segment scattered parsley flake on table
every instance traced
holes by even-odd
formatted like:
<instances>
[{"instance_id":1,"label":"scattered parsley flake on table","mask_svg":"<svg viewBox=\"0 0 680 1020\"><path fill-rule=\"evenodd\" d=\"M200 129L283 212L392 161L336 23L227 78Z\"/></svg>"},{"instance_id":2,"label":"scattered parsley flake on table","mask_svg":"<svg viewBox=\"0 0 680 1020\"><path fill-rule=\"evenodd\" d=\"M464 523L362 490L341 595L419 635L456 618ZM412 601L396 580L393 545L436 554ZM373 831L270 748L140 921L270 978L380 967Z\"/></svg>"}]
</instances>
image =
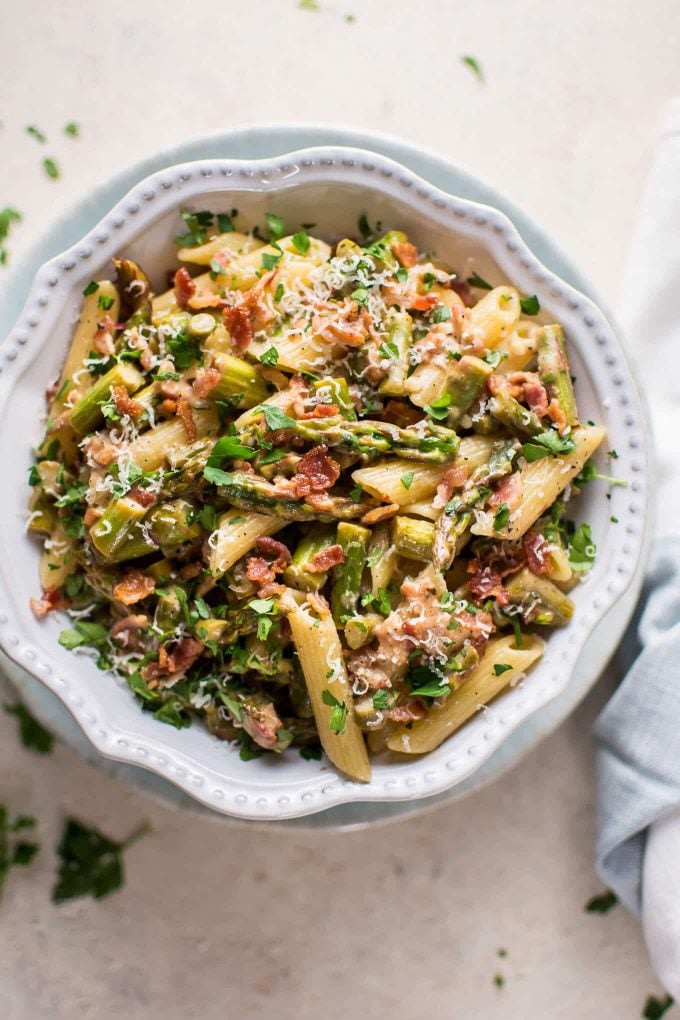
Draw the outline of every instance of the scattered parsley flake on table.
<instances>
[{"instance_id":1,"label":"scattered parsley flake on table","mask_svg":"<svg viewBox=\"0 0 680 1020\"><path fill-rule=\"evenodd\" d=\"M38 128L34 125L28 125L26 128L26 133L30 135L38 141L39 143L44 144L47 140L45 134Z\"/></svg>"},{"instance_id":2,"label":"scattered parsley flake on table","mask_svg":"<svg viewBox=\"0 0 680 1020\"><path fill-rule=\"evenodd\" d=\"M52 901L58 904L74 898L90 895L96 899L100 899L119 889L124 881L122 853L151 829L146 822L122 842L113 841L94 828L89 828L74 818L67 818L57 850L60 860L56 884L52 892Z\"/></svg>"},{"instance_id":3,"label":"scattered parsley flake on table","mask_svg":"<svg viewBox=\"0 0 680 1020\"><path fill-rule=\"evenodd\" d=\"M52 750L54 738L30 713L22 704L18 703L14 705L5 705L4 710L6 714L15 716L18 721L20 738L23 745L42 754L48 754Z\"/></svg>"},{"instance_id":4,"label":"scattered parsley flake on table","mask_svg":"<svg viewBox=\"0 0 680 1020\"><path fill-rule=\"evenodd\" d=\"M59 179L60 175L60 171L58 165L53 159L49 157L43 160L43 167L47 175L52 179Z\"/></svg>"},{"instance_id":5,"label":"scattered parsley flake on table","mask_svg":"<svg viewBox=\"0 0 680 1020\"><path fill-rule=\"evenodd\" d=\"M476 58L470 55L464 55L460 58L462 63L466 66L473 72L480 82L484 82L486 80L480 64Z\"/></svg>"},{"instance_id":6,"label":"scattered parsley flake on table","mask_svg":"<svg viewBox=\"0 0 680 1020\"><path fill-rule=\"evenodd\" d=\"M15 839L16 834L27 829L33 829L36 823L33 817L25 815L19 815L12 820L5 806L0 804L0 892L3 887L10 869L14 866L29 866L39 849L39 844Z\"/></svg>"},{"instance_id":7,"label":"scattered parsley flake on table","mask_svg":"<svg viewBox=\"0 0 680 1020\"><path fill-rule=\"evenodd\" d=\"M617 895L609 889L605 893L594 896L586 903L584 909L586 912L604 914L609 912L613 907L617 905L619 901Z\"/></svg>"},{"instance_id":8,"label":"scattered parsley flake on table","mask_svg":"<svg viewBox=\"0 0 680 1020\"><path fill-rule=\"evenodd\" d=\"M68 122L64 127L64 133L69 136L73 138L78 138L80 135L80 126L75 122Z\"/></svg>"},{"instance_id":9,"label":"scattered parsley flake on table","mask_svg":"<svg viewBox=\"0 0 680 1020\"><path fill-rule=\"evenodd\" d=\"M654 996L649 996L646 1002L642 1016L646 1020L660 1020L671 1007L674 1003L674 999L670 995L666 995L663 999L658 999Z\"/></svg>"},{"instance_id":10,"label":"scattered parsley flake on table","mask_svg":"<svg viewBox=\"0 0 680 1020\"><path fill-rule=\"evenodd\" d=\"M21 221L22 217L16 208L6 207L0 211L0 265L6 264L8 257L8 252L4 244L10 233L12 223L17 223Z\"/></svg>"}]
</instances>

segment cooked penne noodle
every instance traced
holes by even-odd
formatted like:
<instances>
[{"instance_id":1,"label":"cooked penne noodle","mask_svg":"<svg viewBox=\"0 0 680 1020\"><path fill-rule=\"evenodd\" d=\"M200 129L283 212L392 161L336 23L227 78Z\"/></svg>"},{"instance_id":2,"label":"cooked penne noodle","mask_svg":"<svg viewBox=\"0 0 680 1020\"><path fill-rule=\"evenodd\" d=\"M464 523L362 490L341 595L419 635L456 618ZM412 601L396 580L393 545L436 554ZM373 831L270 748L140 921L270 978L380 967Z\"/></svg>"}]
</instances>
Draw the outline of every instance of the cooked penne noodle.
<instances>
[{"instance_id":1,"label":"cooked penne noodle","mask_svg":"<svg viewBox=\"0 0 680 1020\"><path fill-rule=\"evenodd\" d=\"M182 248L177 252L177 257L180 261L198 265L209 266L212 260L221 255L228 255L230 260L238 256L256 251L264 246L263 242L253 236L233 231L226 233L220 234L202 245L189 248ZM224 264L229 265L226 259Z\"/></svg>"},{"instance_id":2,"label":"cooked penne noodle","mask_svg":"<svg viewBox=\"0 0 680 1020\"><path fill-rule=\"evenodd\" d=\"M343 658L343 653L335 623L330 615L320 616L304 603L287 615L294 644L304 675L322 746L331 762L345 774L359 782L370 782L371 769L363 736L354 716L353 699Z\"/></svg>"},{"instance_id":3,"label":"cooked penne noodle","mask_svg":"<svg viewBox=\"0 0 680 1020\"><path fill-rule=\"evenodd\" d=\"M56 412L69 403L69 388L74 387L81 395L91 386L92 378L83 363L95 348L94 341L101 321L108 315L112 322L117 322L120 310L120 300L116 287L111 281L104 280L97 282L97 289L92 293L85 296L81 312L64 364L56 391L60 399L55 401L53 407ZM68 380L72 385L66 386Z\"/></svg>"},{"instance_id":4,"label":"cooked penne noodle","mask_svg":"<svg viewBox=\"0 0 680 1020\"><path fill-rule=\"evenodd\" d=\"M244 513L236 509L223 514L220 518L217 530L210 536L209 543L210 548L209 567L210 573L215 577L221 576L239 559L253 548L257 539L264 536L271 536L286 524L277 518L258 514Z\"/></svg>"},{"instance_id":5,"label":"cooked penne noodle","mask_svg":"<svg viewBox=\"0 0 680 1020\"><path fill-rule=\"evenodd\" d=\"M187 444L186 425L178 418L171 418L142 433L130 444L130 457L143 471L153 471L166 464L174 452L184 449ZM194 412L193 416L198 436L206 436L217 429L217 417L213 409Z\"/></svg>"},{"instance_id":6,"label":"cooked penne noodle","mask_svg":"<svg viewBox=\"0 0 680 1020\"><path fill-rule=\"evenodd\" d=\"M519 506L509 514L506 526L496 528L495 515L490 512L479 514L471 529L474 535L485 535L499 540L520 538L551 505L582 469L605 437L605 431L602 427L588 426L575 429L571 435L576 444L572 452L556 456L549 456L525 465L516 474L518 486L521 493Z\"/></svg>"},{"instance_id":7,"label":"cooked penne noodle","mask_svg":"<svg viewBox=\"0 0 680 1020\"><path fill-rule=\"evenodd\" d=\"M481 338L486 346L494 348L507 337L511 335L519 319L521 311L518 292L514 287L500 286L490 291L475 305L467 312L466 332L475 337Z\"/></svg>"},{"instance_id":8,"label":"cooked penne noodle","mask_svg":"<svg viewBox=\"0 0 680 1020\"><path fill-rule=\"evenodd\" d=\"M522 648L515 647L515 637L492 639L480 661L471 674L458 689L451 692L441 704L431 708L426 718L413 722L409 728L403 725L387 739L387 745L390 750L408 754L420 754L432 751L479 710L490 702L506 688L522 679L527 671L544 653L544 641L535 635L525 635ZM495 666L511 666L496 675Z\"/></svg>"}]
</instances>

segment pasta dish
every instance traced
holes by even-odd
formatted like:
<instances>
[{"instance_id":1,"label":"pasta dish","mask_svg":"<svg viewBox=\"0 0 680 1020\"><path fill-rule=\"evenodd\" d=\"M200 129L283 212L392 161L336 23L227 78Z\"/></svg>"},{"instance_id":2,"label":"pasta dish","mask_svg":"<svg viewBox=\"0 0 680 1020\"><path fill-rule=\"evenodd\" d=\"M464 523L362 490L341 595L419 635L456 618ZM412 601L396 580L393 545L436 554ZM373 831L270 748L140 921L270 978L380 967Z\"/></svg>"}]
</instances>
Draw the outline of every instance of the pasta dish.
<instances>
[{"instance_id":1,"label":"pasta dish","mask_svg":"<svg viewBox=\"0 0 680 1020\"><path fill-rule=\"evenodd\" d=\"M48 394L48 421L31 472L30 531L45 537L40 567L41 596L31 601L37 617L62 609L70 618L58 641L125 680L145 711L180 729L198 715L217 738L238 742L242 759L295 747L308 759L322 754L354 781L370 780L370 752L390 751L410 755L431 751L506 688L517 685L543 652L545 634L568 624L574 608L568 592L591 567L596 551L589 527L567 518L568 499L594 473L589 461L605 430L579 420L563 329L540 321L539 299L473 275L461 279L431 253L418 251L403 232L372 230L363 216L355 237L329 244L313 235L313 223L290 234L275 213L246 233L236 229L237 210L187 212L169 290L155 294L142 266L117 258L111 278L89 282L61 375Z\"/></svg>"}]
</instances>

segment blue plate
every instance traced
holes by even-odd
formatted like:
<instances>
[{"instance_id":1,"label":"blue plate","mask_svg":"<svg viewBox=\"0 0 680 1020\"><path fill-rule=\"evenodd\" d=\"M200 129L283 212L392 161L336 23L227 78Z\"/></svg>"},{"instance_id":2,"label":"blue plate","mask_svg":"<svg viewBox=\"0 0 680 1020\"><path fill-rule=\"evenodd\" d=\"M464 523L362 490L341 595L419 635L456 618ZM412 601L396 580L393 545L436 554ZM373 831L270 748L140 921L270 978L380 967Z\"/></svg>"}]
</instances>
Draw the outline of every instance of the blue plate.
<instances>
[{"instance_id":1,"label":"blue plate","mask_svg":"<svg viewBox=\"0 0 680 1020\"><path fill-rule=\"evenodd\" d=\"M133 186L150 174L177 163L213 157L260 158L323 144L356 146L377 151L400 162L445 191L499 208L511 219L537 257L562 278L603 306L566 255L521 211L491 187L458 166L397 139L351 129L306 125L264 125L246 128L237 128L185 142L144 160L118 174L60 217L5 277L0 308L0 335L7 335L19 315L33 277L43 263L77 241ZM567 717L597 679L619 642L631 616L641 588L645 559L643 554L634 580L625 594L593 632L577 664L570 685L564 693L525 721L473 775L450 791L425 800L388 804L346 804L312 816L280 822L248 822L213 813L155 774L105 758L96 752L59 699L38 681L2 657L3 666L28 708L43 724L84 759L133 788L163 800L168 805L212 815L224 824L237 825L352 829L426 811L459 798L489 783L514 765Z\"/></svg>"}]
</instances>

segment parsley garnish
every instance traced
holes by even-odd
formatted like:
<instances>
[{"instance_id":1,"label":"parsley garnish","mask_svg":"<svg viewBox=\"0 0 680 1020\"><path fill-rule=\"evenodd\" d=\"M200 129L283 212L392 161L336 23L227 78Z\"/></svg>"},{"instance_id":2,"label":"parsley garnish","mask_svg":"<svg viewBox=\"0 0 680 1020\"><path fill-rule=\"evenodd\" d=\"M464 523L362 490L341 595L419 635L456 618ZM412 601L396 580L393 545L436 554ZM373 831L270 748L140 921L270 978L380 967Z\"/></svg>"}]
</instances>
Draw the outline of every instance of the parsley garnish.
<instances>
[{"instance_id":1,"label":"parsley garnish","mask_svg":"<svg viewBox=\"0 0 680 1020\"><path fill-rule=\"evenodd\" d=\"M497 368L502 361L509 356L506 352L496 351L488 351L484 356L484 361L493 368Z\"/></svg>"},{"instance_id":2,"label":"parsley garnish","mask_svg":"<svg viewBox=\"0 0 680 1020\"><path fill-rule=\"evenodd\" d=\"M308 253L310 246L310 239L307 233L304 229L302 229L293 235L292 240L293 246L300 255L305 255Z\"/></svg>"},{"instance_id":3,"label":"parsley garnish","mask_svg":"<svg viewBox=\"0 0 680 1020\"><path fill-rule=\"evenodd\" d=\"M413 482L415 476L415 472L411 470L402 475L400 480L402 485L405 489L409 490Z\"/></svg>"},{"instance_id":4,"label":"parsley garnish","mask_svg":"<svg viewBox=\"0 0 680 1020\"><path fill-rule=\"evenodd\" d=\"M280 302L284 295L284 286L281 282L277 286L274 296L274 301L277 305Z\"/></svg>"},{"instance_id":5,"label":"parsley garnish","mask_svg":"<svg viewBox=\"0 0 680 1020\"><path fill-rule=\"evenodd\" d=\"M259 409L262 412L269 431L276 431L296 426L296 421L290 417L278 407L271 405L261 405Z\"/></svg>"},{"instance_id":6,"label":"parsley garnish","mask_svg":"<svg viewBox=\"0 0 680 1020\"><path fill-rule=\"evenodd\" d=\"M67 818L57 851L60 861L56 883L52 892L52 901L58 904L77 897L90 895L97 899L103 898L121 887L124 879L122 852L150 830L145 823L121 843L113 841L94 828L89 828L74 818Z\"/></svg>"},{"instance_id":7,"label":"parsley garnish","mask_svg":"<svg viewBox=\"0 0 680 1020\"><path fill-rule=\"evenodd\" d=\"M261 257L261 264L263 269L269 271L275 269L282 257L282 254L273 254L264 252Z\"/></svg>"},{"instance_id":8,"label":"parsley garnish","mask_svg":"<svg viewBox=\"0 0 680 1020\"><path fill-rule=\"evenodd\" d=\"M305 760L321 760L322 754L322 748L318 745L313 745L311 746L300 748L300 755Z\"/></svg>"},{"instance_id":9,"label":"parsley garnish","mask_svg":"<svg viewBox=\"0 0 680 1020\"><path fill-rule=\"evenodd\" d=\"M98 296L97 303L98 308L104 311L108 311L112 307L114 303L114 298L111 296L102 294Z\"/></svg>"},{"instance_id":10,"label":"parsley garnish","mask_svg":"<svg viewBox=\"0 0 680 1020\"><path fill-rule=\"evenodd\" d=\"M674 1003L674 999L668 994L662 1000L650 995L647 999L642 1016L645 1020L660 1020L671 1007Z\"/></svg>"},{"instance_id":11,"label":"parsley garnish","mask_svg":"<svg viewBox=\"0 0 680 1020\"><path fill-rule=\"evenodd\" d=\"M10 870L13 866L28 866L39 849L38 844L12 839L17 833L34 827L36 823L33 817L25 815L19 815L12 820L9 815L7 809L4 805L0 805L0 893Z\"/></svg>"},{"instance_id":12,"label":"parsley garnish","mask_svg":"<svg viewBox=\"0 0 680 1020\"><path fill-rule=\"evenodd\" d=\"M591 459L587 461L579 474L574 479L574 485L580 488L592 480L602 480L608 482L611 486L626 487L628 483L624 480L600 473Z\"/></svg>"},{"instance_id":13,"label":"parsley garnish","mask_svg":"<svg viewBox=\"0 0 680 1020\"><path fill-rule=\"evenodd\" d=\"M447 697L451 692L451 688L446 682L444 675L438 670L429 666L418 666L411 670L406 679L412 689L411 695L428 698Z\"/></svg>"},{"instance_id":14,"label":"parsley garnish","mask_svg":"<svg viewBox=\"0 0 680 1020\"><path fill-rule=\"evenodd\" d=\"M0 211L0 265L6 264L8 257L8 253L6 248L3 243L9 235L12 223L21 221L21 214L15 209L10 207L6 207Z\"/></svg>"},{"instance_id":15,"label":"parsley garnish","mask_svg":"<svg viewBox=\"0 0 680 1020\"><path fill-rule=\"evenodd\" d=\"M555 429L550 429L545 432L539 434L523 445L523 454L528 462L533 462L548 456L569 453L575 449L575 441L568 436L561 437Z\"/></svg>"},{"instance_id":16,"label":"parsley garnish","mask_svg":"<svg viewBox=\"0 0 680 1020\"><path fill-rule=\"evenodd\" d=\"M178 697L170 697L160 708L153 713L154 717L158 720L172 726L177 729L188 728L191 724L191 719L186 713L183 705Z\"/></svg>"},{"instance_id":17,"label":"parsley garnish","mask_svg":"<svg viewBox=\"0 0 680 1020\"><path fill-rule=\"evenodd\" d=\"M520 299L520 305L522 312L526 315L535 316L540 310L540 304L537 295L533 295L528 297Z\"/></svg>"},{"instance_id":18,"label":"parsley garnish","mask_svg":"<svg viewBox=\"0 0 680 1020\"><path fill-rule=\"evenodd\" d=\"M89 296L94 293L99 289L99 284L93 280L84 288L83 292L83 296Z\"/></svg>"},{"instance_id":19,"label":"parsley garnish","mask_svg":"<svg viewBox=\"0 0 680 1020\"><path fill-rule=\"evenodd\" d=\"M5 704L4 710L7 714L15 716L18 721L20 738L23 746L34 750L41 754L47 754L51 752L53 745L53 737L29 712L21 703L10 706Z\"/></svg>"},{"instance_id":20,"label":"parsley garnish","mask_svg":"<svg viewBox=\"0 0 680 1020\"><path fill-rule=\"evenodd\" d=\"M505 978L500 974L496 974L494 977L494 983L497 988L503 988L505 984Z\"/></svg>"},{"instance_id":21,"label":"parsley garnish","mask_svg":"<svg viewBox=\"0 0 680 1020\"><path fill-rule=\"evenodd\" d=\"M73 138L78 138L80 135L80 129L79 125L75 122L68 122L64 127L64 133L69 136Z\"/></svg>"},{"instance_id":22,"label":"parsley garnish","mask_svg":"<svg viewBox=\"0 0 680 1020\"><path fill-rule=\"evenodd\" d=\"M480 82L484 82L484 75L480 65L477 59L470 55L463 55L460 59L462 64L469 68L473 72Z\"/></svg>"},{"instance_id":23,"label":"parsley garnish","mask_svg":"<svg viewBox=\"0 0 680 1020\"><path fill-rule=\"evenodd\" d=\"M386 689L382 689L374 693L372 699L373 707L377 710L381 710L385 709L389 706L390 696Z\"/></svg>"},{"instance_id":24,"label":"parsley garnish","mask_svg":"<svg viewBox=\"0 0 680 1020\"><path fill-rule=\"evenodd\" d=\"M478 274L475 272L465 281L471 286L480 289L491 290L493 289L493 285L489 283Z\"/></svg>"},{"instance_id":25,"label":"parsley garnish","mask_svg":"<svg viewBox=\"0 0 680 1020\"><path fill-rule=\"evenodd\" d=\"M331 708L329 720L329 728L334 734L339 735L343 733L345 729L348 712L347 706L344 701L340 701L327 689L322 690L322 702Z\"/></svg>"},{"instance_id":26,"label":"parsley garnish","mask_svg":"<svg viewBox=\"0 0 680 1020\"><path fill-rule=\"evenodd\" d=\"M451 393L446 393L429 404L424 406L426 413L436 420L445 420L448 416L448 410L450 406L452 398Z\"/></svg>"},{"instance_id":27,"label":"parsley garnish","mask_svg":"<svg viewBox=\"0 0 680 1020\"><path fill-rule=\"evenodd\" d=\"M364 240L368 240L372 233L367 217L364 213L359 217L358 224L358 228L361 235Z\"/></svg>"},{"instance_id":28,"label":"parsley garnish","mask_svg":"<svg viewBox=\"0 0 680 1020\"><path fill-rule=\"evenodd\" d=\"M568 552L569 562L573 570L577 573L584 573L590 570L596 558L596 546L593 540L590 526L586 522L577 528L570 538Z\"/></svg>"},{"instance_id":29,"label":"parsley garnish","mask_svg":"<svg viewBox=\"0 0 680 1020\"><path fill-rule=\"evenodd\" d=\"M285 227L284 220L278 215L271 213L266 213L265 218L270 237L272 240L277 240L283 236L285 231Z\"/></svg>"},{"instance_id":30,"label":"parsley garnish","mask_svg":"<svg viewBox=\"0 0 680 1020\"><path fill-rule=\"evenodd\" d=\"M72 628L62 630L58 639L59 643L69 651L81 646L101 647L106 645L109 632L107 627L103 624L81 620L76 622Z\"/></svg>"},{"instance_id":31,"label":"parsley garnish","mask_svg":"<svg viewBox=\"0 0 680 1020\"><path fill-rule=\"evenodd\" d=\"M441 304L436 306L431 316L431 321L434 323L440 323L451 319L451 310L446 304Z\"/></svg>"},{"instance_id":32,"label":"parsley garnish","mask_svg":"<svg viewBox=\"0 0 680 1020\"><path fill-rule=\"evenodd\" d=\"M593 897L586 903L584 909L586 912L604 914L609 912L619 902L618 897L613 891L609 890L604 893Z\"/></svg>"},{"instance_id":33,"label":"parsley garnish","mask_svg":"<svg viewBox=\"0 0 680 1020\"><path fill-rule=\"evenodd\" d=\"M399 350L397 344L392 341L380 343L379 352L382 357L397 360L399 357Z\"/></svg>"},{"instance_id":34,"label":"parsley garnish","mask_svg":"<svg viewBox=\"0 0 680 1020\"><path fill-rule=\"evenodd\" d=\"M208 211L203 211L192 213L183 210L180 214L188 229L187 233L175 237L174 243L181 247L196 247L205 243L207 239L207 230L212 226L213 220L213 214Z\"/></svg>"},{"instance_id":35,"label":"parsley garnish","mask_svg":"<svg viewBox=\"0 0 680 1020\"><path fill-rule=\"evenodd\" d=\"M352 292L350 296L352 300L356 301L360 305L365 307L367 304L369 294L368 290L364 287L359 287Z\"/></svg>"},{"instance_id":36,"label":"parsley garnish","mask_svg":"<svg viewBox=\"0 0 680 1020\"><path fill-rule=\"evenodd\" d=\"M509 506L505 502L501 502L498 507L494 515L494 519L493 523L494 531L498 532L503 530L507 523L509 518L510 512Z\"/></svg>"},{"instance_id":37,"label":"parsley garnish","mask_svg":"<svg viewBox=\"0 0 680 1020\"><path fill-rule=\"evenodd\" d=\"M207 467L214 468L221 467L226 460L241 459L251 459L255 456L257 451L241 443L237 436L230 435L226 435L217 440L207 460Z\"/></svg>"},{"instance_id":38,"label":"parsley garnish","mask_svg":"<svg viewBox=\"0 0 680 1020\"><path fill-rule=\"evenodd\" d=\"M500 663L496 663L494 666L494 675L499 676L513 668L511 665L507 664Z\"/></svg>"},{"instance_id":39,"label":"parsley garnish","mask_svg":"<svg viewBox=\"0 0 680 1020\"><path fill-rule=\"evenodd\" d=\"M278 350L273 346L269 348L260 356L259 361L265 365L274 366L278 363L279 357Z\"/></svg>"},{"instance_id":40,"label":"parsley garnish","mask_svg":"<svg viewBox=\"0 0 680 1020\"><path fill-rule=\"evenodd\" d=\"M52 179L58 179L60 176L60 172L58 166L54 160L48 157L43 160L43 167L47 175Z\"/></svg>"},{"instance_id":41,"label":"parsley garnish","mask_svg":"<svg viewBox=\"0 0 680 1020\"><path fill-rule=\"evenodd\" d=\"M204 469L203 476L205 480L217 486L226 485L230 484L232 481L233 475L223 470L213 467L206 466Z\"/></svg>"},{"instance_id":42,"label":"parsley garnish","mask_svg":"<svg viewBox=\"0 0 680 1020\"><path fill-rule=\"evenodd\" d=\"M45 143L47 139L44 133L34 125L30 125L26 127L26 133L30 135L34 138L41 144Z\"/></svg>"}]
</instances>

